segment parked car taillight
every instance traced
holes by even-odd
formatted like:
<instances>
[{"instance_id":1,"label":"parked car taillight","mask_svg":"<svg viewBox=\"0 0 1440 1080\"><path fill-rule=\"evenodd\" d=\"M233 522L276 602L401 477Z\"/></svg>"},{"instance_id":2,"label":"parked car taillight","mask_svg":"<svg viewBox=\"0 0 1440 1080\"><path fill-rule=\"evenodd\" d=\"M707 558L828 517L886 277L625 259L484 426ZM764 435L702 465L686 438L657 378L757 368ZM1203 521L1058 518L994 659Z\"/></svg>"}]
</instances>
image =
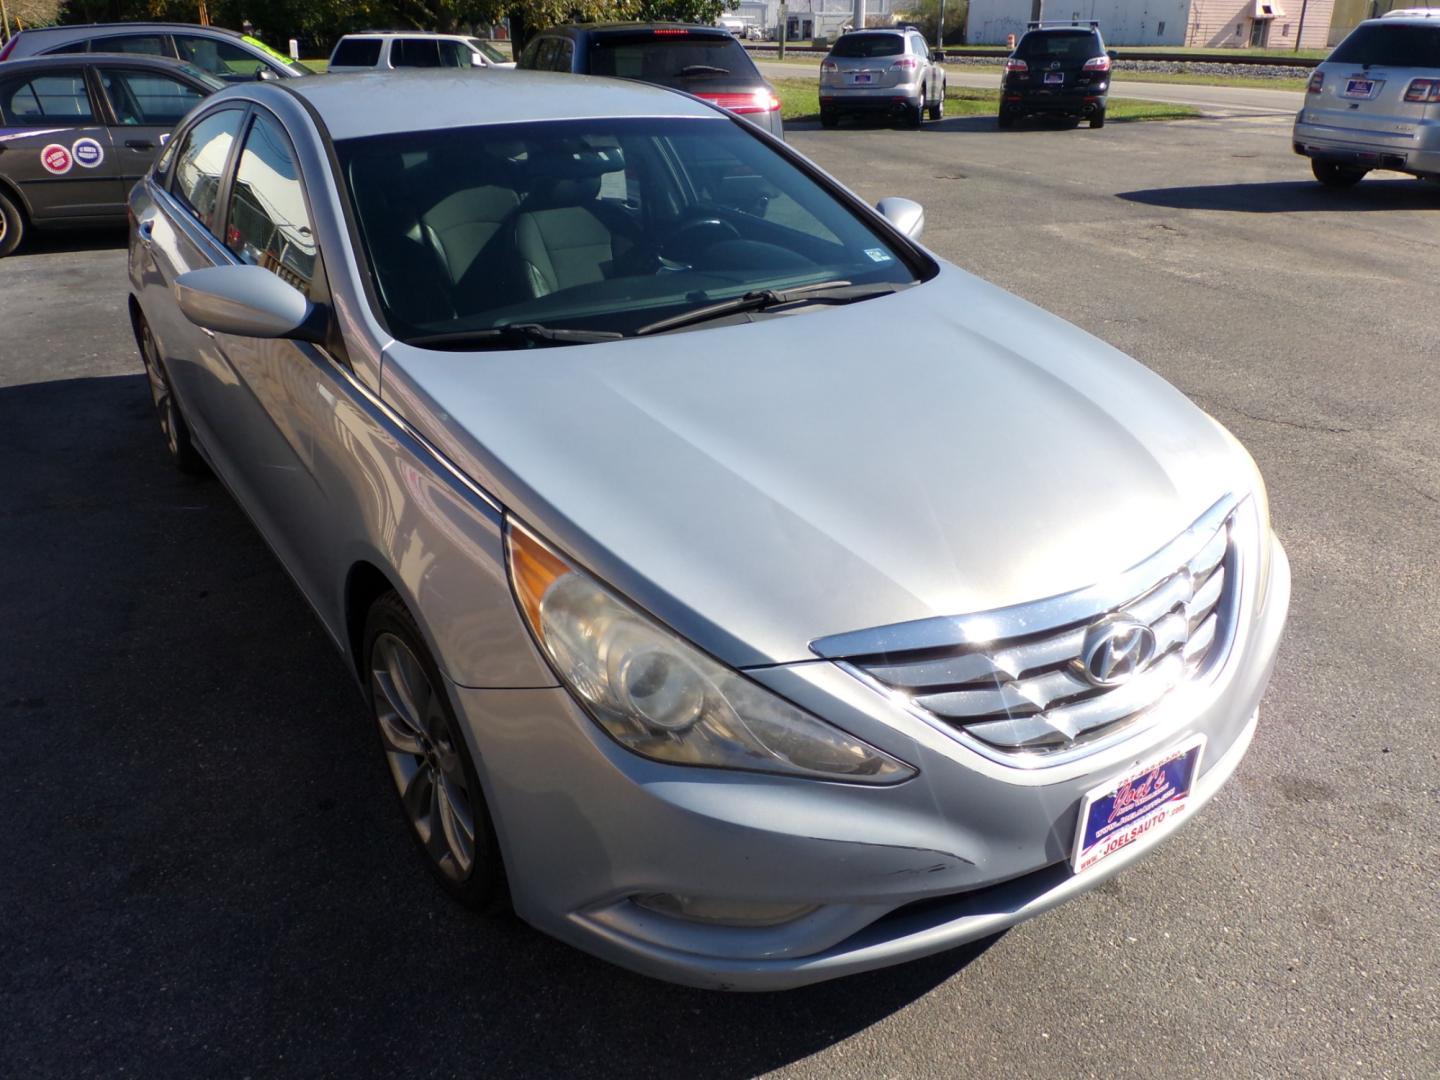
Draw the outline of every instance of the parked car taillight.
<instances>
[{"instance_id":1,"label":"parked car taillight","mask_svg":"<svg viewBox=\"0 0 1440 1080\"><path fill-rule=\"evenodd\" d=\"M1421 78L1413 80L1407 90L1404 99L1408 102L1435 103L1440 101L1440 79Z\"/></svg>"},{"instance_id":2,"label":"parked car taillight","mask_svg":"<svg viewBox=\"0 0 1440 1080\"><path fill-rule=\"evenodd\" d=\"M1312 75L1307 86L1307 93L1313 94L1317 94L1322 91L1324 82L1324 75L1322 71L1316 70Z\"/></svg>"},{"instance_id":3,"label":"parked car taillight","mask_svg":"<svg viewBox=\"0 0 1440 1080\"><path fill-rule=\"evenodd\" d=\"M1023 73L1028 72L1028 64L1023 60L1010 58L1006 60L1005 67L1006 72Z\"/></svg>"},{"instance_id":4,"label":"parked car taillight","mask_svg":"<svg viewBox=\"0 0 1440 1080\"><path fill-rule=\"evenodd\" d=\"M835 72L839 70L838 65L835 61L828 58L821 62L821 72Z\"/></svg>"},{"instance_id":5,"label":"parked car taillight","mask_svg":"<svg viewBox=\"0 0 1440 1080\"><path fill-rule=\"evenodd\" d=\"M778 111L782 106L778 98L767 89L762 88L751 93L702 93L695 95L729 111L739 114L751 114Z\"/></svg>"},{"instance_id":6,"label":"parked car taillight","mask_svg":"<svg viewBox=\"0 0 1440 1080\"><path fill-rule=\"evenodd\" d=\"M910 56L905 56L897 59L892 63L892 67L901 69L912 70L918 68L919 62L917 58Z\"/></svg>"},{"instance_id":7,"label":"parked car taillight","mask_svg":"<svg viewBox=\"0 0 1440 1080\"><path fill-rule=\"evenodd\" d=\"M1086 60L1083 66L1083 70L1087 71L1102 72L1108 72L1111 68L1111 58L1107 55L1103 55Z\"/></svg>"}]
</instances>

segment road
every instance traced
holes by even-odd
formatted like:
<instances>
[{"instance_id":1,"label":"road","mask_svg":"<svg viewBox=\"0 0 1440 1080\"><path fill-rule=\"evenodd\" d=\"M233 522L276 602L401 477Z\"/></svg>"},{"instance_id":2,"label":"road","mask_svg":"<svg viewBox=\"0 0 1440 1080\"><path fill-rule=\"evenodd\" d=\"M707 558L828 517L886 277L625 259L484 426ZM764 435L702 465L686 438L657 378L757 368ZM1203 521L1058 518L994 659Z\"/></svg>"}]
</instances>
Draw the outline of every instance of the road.
<instances>
[{"instance_id":1,"label":"road","mask_svg":"<svg viewBox=\"0 0 1440 1080\"><path fill-rule=\"evenodd\" d=\"M1222 116L1244 113L1260 115L1279 114L1293 116L1300 108L1304 95L1301 91L1242 87L1212 86L1146 81L1140 78L1131 79L1123 72L1116 74L1111 92L1114 96L1195 106L1205 115ZM767 79L791 79L818 76L818 62L800 62L757 61L757 66ZM949 65L946 70L949 85L998 90L1000 76L993 72L969 73L963 65Z\"/></svg>"},{"instance_id":2,"label":"road","mask_svg":"<svg viewBox=\"0 0 1440 1080\"><path fill-rule=\"evenodd\" d=\"M1250 756L1199 819L1113 883L979 947L780 996L725 996L669 987L607 967L508 920L471 917L446 902L416 860L343 665L241 512L215 483L187 481L167 469L124 316L124 251L111 235L56 242L0 262L0 592L3 812L0 816L0 1076L17 1077L371 1076L793 1078L1417 1078L1440 1076L1440 661L1440 392L1432 257L1440 237L1440 188L1382 175L1340 194L1312 184L1280 118L1108 125L1107 129L996 131L990 118L954 118L921 132L794 127L793 144L872 200L895 193L925 202L933 250L1110 340L1176 384L1238 435L1259 460L1296 577L1290 627Z\"/></svg>"}]
</instances>

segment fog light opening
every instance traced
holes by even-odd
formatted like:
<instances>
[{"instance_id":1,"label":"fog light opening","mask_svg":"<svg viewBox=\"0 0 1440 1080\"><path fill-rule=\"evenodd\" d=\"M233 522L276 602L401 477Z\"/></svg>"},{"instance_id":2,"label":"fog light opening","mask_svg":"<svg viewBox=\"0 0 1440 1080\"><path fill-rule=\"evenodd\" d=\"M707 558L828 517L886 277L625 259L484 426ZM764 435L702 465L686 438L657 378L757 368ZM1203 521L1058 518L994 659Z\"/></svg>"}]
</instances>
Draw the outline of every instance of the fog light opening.
<instances>
[{"instance_id":1,"label":"fog light opening","mask_svg":"<svg viewBox=\"0 0 1440 1080\"><path fill-rule=\"evenodd\" d=\"M659 914L695 922L736 927L765 927L779 925L793 921L818 909L815 904L772 903L655 893L634 895L631 899L637 906Z\"/></svg>"}]
</instances>

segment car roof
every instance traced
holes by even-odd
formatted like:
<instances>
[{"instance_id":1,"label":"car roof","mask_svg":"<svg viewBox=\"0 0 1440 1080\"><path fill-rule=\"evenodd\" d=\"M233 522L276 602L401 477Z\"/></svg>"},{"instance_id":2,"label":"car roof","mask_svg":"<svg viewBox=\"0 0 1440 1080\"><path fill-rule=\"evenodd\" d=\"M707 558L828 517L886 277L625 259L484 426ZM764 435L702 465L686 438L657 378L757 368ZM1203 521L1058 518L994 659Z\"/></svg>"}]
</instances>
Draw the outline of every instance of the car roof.
<instances>
[{"instance_id":1,"label":"car roof","mask_svg":"<svg viewBox=\"0 0 1440 1080\"><path fill-rule=\"evenodd\" d=\"M869 28L847 31L839 36L846 37L872 35L885 35L904 34L917 31L902 27L891 27L887 28Z\"/></svg>"},{"instance_id":2,"label":"car roof","mask_svg":"<svg viewBox=\"0 0 1440 1080\"><path fill-rule=\"evenodd\" d=\"M389 30L385 31L364 31L343 34L340 40L353 39L370 39L396 37L430 38L452 40L467 40L476 36L467 34L454 34L417 30Z\"/></svg>"},{"instance_id":3,"label":"car roof","mask_svg":"<svg viewBox=\"0 0 1440 1080\"><path fill-rule=\"evenodd\" d=\"M729 30L723 27L671 22L632 23L571 24L548 28L545 32L558 32L578 34L637 33L658 30L682 30L699 35L712 35L722 37L733 37Z\"/></svg>"},{"instance_id":4,"label":"car roof","mask_svg":"<svg viewBox=\"0 0 1440 1080\"><path fill-rule=\"evenodd\" d=\"M248 96L258 100L270 92L287 92L303 99L318 114L334 139L503 123L633 116L725 118L721 111L681 93L637 81L548 72L518 71L412 69L401 71L373 71L245 85L218 96Z\"/></svg>"},{"instance_id":5,"label":"car roof","mask_svg":"<svg viewBox=\"0 0 1440 1080\"><path fill-rule=\"evenodd\" d=\"M1440 8L1435 9L1417 9L1393 12L1375 19L1365 20L1369 23L1392 25L1405 25L1418 26L1433 25L1440 17ZM1434 14L1420 14L1419 11L1430 11Z\"/></svg>"},{"instance_id":6,"label":"car roof","mask_svg":"<svg viewBox=\"0 0 1440 1080\"><path fill-rule=\"evenodd\" d=\"M93 36L91 32L104 31L111 33L138 32L159 29L209 33L236 38L244 37L241 33L227 28L178 22L144 21L128 21L124 22L73 24L27 28L20 32L32 35L72 35L78 38Z\"/></svg>"}]
</instances>

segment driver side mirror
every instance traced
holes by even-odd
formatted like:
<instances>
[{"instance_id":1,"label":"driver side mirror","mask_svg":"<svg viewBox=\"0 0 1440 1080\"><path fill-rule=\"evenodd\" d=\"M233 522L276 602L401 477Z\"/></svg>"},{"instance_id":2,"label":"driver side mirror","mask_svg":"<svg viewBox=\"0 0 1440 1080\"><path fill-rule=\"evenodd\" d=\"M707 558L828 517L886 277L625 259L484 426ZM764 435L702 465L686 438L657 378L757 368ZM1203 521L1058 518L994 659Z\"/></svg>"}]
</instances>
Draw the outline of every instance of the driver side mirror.
<instances>
[{"instance_id":1,"label":"driver side mirror","mask_svg":"<svg viewBox=\"0 0 1440 1080\"><path fill-rule=\"evenodd\" d=\"M284 338L323 344L325 339L323 315L305 296L271 272L258 266L234 265L206 268L181 274L175 279L174 290L179 307L189 321L202 329L244 337L268 339Z\"/></svg>"},{"instance_id":2,"label":"driver side mirror","mask_svg":"<svg viewBox=\"0 0 1440 1080\"><path fill-rule=\"evenodd\" d=\"M1112 61L1118 59L1118 52L1113 49L1107 50L1107 55Z\"/></svg>"},{"instance_id":3,"label":"driver side mirror","mask_svg":"<svg viewBox=\"0 0 1440 1080\"><path fill-rule=\"evenodd\" d=\"M887 197L877 203L876 208L897 230L910 239L917 241L922 234L925 220L923 207L918 203L908 199L897 197Z\"/></svg>"},{"instance_id":4,"label":"driver side mirror","mask_svg":"<svg viewBox=\"0 0 1440 1080\"><path fill-rule=\"evenodd\" d=\"M278 77L271 69L264 65L257 65L255 72L255 77L256 81L275 81Z\"/></svg>"},{"instance_id":5,"label":"driver side mirror","mask_svg":"<svg viewBox=\"0 0 1440 1080\"><path fill-rule=\"evenodd\" d=\"M486 63L482 56L478 53L471 53L471 66L473 67L482 68L486 66Z\"/></svg>"}]
</instances>

